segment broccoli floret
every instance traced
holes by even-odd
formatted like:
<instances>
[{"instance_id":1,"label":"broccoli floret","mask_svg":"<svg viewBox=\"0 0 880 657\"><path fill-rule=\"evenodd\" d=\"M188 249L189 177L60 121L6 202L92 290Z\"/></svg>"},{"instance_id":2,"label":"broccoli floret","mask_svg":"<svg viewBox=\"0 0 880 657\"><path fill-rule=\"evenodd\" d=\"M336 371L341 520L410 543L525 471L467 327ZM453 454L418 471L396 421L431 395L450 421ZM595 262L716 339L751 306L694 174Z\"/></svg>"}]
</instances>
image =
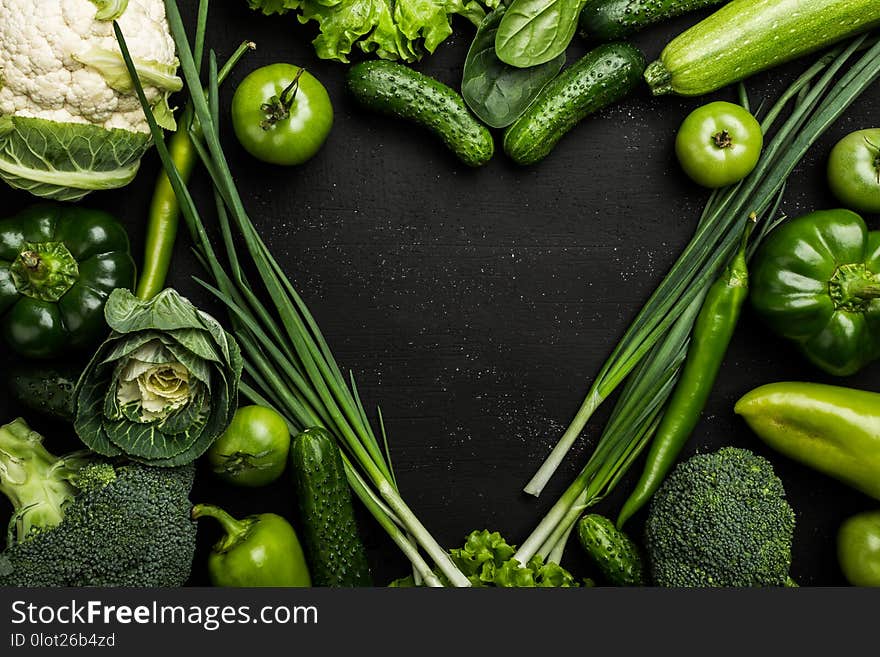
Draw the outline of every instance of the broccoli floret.
<instances>
[{"instance_id":1,"label":"broccoli floret","mask_svg":"<svg viewBox=\"0 0 880 657\"><path fill-rule=\"evenodd\" d=\"M653 579L657 585L670 587L777 586L790 585L791 546L796 516L785 498L784 487L769 461L745 449L728 447L712 453L695 456L677 466L654 496L646 525L646 541Z\"/></svg>"},{"instance_id":2,"label":"broccoli floret","mask_svg":"<svg viewBox=\"0 0 880 657\"><path fill-rule=\"evenodd\" d=\"M0 489L14 504L7 548L0 555L0 586L84 586L179 587L188 579L195 550L196 526L189 516L191 505L188 498L194 477L194 467L156 468L130 463L116 465L95 455L79 453L65 457L55 457L44 448L41 435L30 430L22 419L0 428Z\"/></svg>"}]
</instances>

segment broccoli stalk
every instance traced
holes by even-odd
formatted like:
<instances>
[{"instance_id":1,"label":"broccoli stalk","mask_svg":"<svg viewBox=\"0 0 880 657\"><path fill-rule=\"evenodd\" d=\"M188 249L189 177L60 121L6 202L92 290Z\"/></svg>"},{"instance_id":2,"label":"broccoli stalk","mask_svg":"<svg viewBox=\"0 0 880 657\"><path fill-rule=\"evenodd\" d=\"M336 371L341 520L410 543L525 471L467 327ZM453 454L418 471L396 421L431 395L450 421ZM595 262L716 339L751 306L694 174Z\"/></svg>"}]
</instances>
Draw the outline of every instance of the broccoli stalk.
<instances>
[{"instance_id":1,"label":"broccoli stalk","mask_svg":"<svg viewBox=\"0 0 880 657\"><path fill-rule=\"evenodd\" d=\"M114 463L85 450L61 457L51 454L42 443L42 436L31 430L24 420L18 419L0 428L0 491L10 499L13 509L6 549L0 553L0 586L180 586L188 579L195 548L196 526L189 516L191 505L188 497L194 478L194 467L154 468L132 463Z\"/></svg>"},{"instance_id":2,"label":"broccoli stalk","mask_svg":"<svg viewBox=\"0 0 880 657\"><path fill-rule=\"evenodd\" d=\"M59 458L49 453L42 443L42 436L29 428L23 419L20 418L0 428L0 490L11 502L14 510L9 527L8 544L25 541L31 533L53 528L60 524L64 516L64 506L75 497L77 491L70 481L84 464L78 454Z\"/></svg>"}]
</instances>

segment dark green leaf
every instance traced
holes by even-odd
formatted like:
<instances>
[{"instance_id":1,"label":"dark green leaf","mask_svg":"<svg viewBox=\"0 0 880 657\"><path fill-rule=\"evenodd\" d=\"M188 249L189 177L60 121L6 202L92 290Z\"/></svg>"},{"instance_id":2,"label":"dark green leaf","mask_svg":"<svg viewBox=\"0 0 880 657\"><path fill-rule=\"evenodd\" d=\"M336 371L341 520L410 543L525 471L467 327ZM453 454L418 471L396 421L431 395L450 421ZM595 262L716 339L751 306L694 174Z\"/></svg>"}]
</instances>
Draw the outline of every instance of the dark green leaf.
<instances>
[{"instance_id":1,"label":"dark green leaf","mask_svg":"<svg viewBox=\"0 0 880 657\"><path fill-rule=\"evenodd\" d=\"M503 128L513 123L524 111L545 86L558 74L565 62L565 54L561 53L550 61L534 67L518 68L502 62L498 57L495 50L496 34L506 9L502 7L490 14L483 20L468 53L464 66L462 86L462 94L469 107L487 125L494 128Z\"/></svg>"},{"instance_id":2,"label":"dark green leaf","mask_svg":"<svg viewBox=\"0 0 880 657\"><path fill-rule=\"evenodd\" d=\"M513 66L525 68L549 62L565 52L573 37L577 28L579 13L586 0L513 0L499 25L496 37L496 51L499 58L504 62Z\"/></svg>"}]
</instances>

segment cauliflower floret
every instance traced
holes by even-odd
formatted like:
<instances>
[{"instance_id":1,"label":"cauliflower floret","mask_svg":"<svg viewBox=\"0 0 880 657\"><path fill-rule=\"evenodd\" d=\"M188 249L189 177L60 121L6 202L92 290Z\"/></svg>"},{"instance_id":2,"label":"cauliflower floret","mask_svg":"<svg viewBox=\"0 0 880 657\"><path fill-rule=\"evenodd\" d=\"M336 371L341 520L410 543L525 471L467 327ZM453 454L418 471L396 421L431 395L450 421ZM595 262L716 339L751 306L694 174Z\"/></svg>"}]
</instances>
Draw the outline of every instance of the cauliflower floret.
<instances>
[{"instance_id":1,"label":"cauliflower floret","mask_svg":"<svg viewBox=\"0 0 880 657\"><path fill-rule=\"evenodd\" d=\"M62 123L87 123L108 129L115 128L147 133L148 126L139 102L130 89L123 89L119 83L111 84L104 73L86 63L95 51L120 53L111 22L96 20L97 5L91 0L0 0L0 114L45 119ZM176 71L175 47L166 22L163 0L128 0L127 7L118 21L133 59L161 69ZM148 83L142 76L148 100L154 105L162 101L170 88L162 89Z\"/></svg>"}]
</instances>

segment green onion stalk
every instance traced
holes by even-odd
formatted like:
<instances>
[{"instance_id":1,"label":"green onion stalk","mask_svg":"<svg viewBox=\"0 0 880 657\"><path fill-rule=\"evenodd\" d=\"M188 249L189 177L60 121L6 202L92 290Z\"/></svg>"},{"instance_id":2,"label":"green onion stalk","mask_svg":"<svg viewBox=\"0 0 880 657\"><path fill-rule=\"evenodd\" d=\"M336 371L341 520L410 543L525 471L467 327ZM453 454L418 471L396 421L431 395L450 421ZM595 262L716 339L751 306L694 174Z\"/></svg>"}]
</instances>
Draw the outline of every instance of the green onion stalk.
<instances>
[{"instance_id":1,"label":"green onion stalk","mask_svg":"<svg viewBox=\"0 0 880 657\"><path fill-rule=\"evenodd\" d=\"M608 494L651 439L678 376L703 296L738 248L752 213L760 223L750 251L776 224L786 181L810 147L880 75L880 41L863 36L823 56L786 90L762 120L762 130L768 135L785 111L792 109L769 143L754 172L742 182L711 194L692 240L631 325L594 382L582 406L553 452L526 488L531 494L539 494L598 406L625 380L626 384L589 461L529 537L521 545L514 558L525 564L535 553L558 561L567 538L581 513ZM861 50L866 52L846 69L846 64Z\"/></svg>"},{"instance_id":2,"label":"green onion stalk","mask_svg":"<svg viewBox=\"0 0 880 657\"><path fill-rule=\"evenodd\" d=\"M120 27L114 23L116 36L148 120L156 147L194 241L196 252L211 281L195 279L226 306L245 359L246 381L239 390L256 403L265 403L278 409L296 431L315 425L327 428L343 449L347 479L355 493L412 564L417 577L429 586L471 586L467 579L402 499L392 470L387 439L380 414L382 445L376 437L354 384L343 375L313 316L259 235L245 209L220 142L219 123L218 67L214 51L209 54L207 84L205 89L175 0L165 0L166 12L193 107L195 121L188 134L212 182L223 249L215 251L201 215L169 153L139 83ZM256 286L247 277L238 253L246 253L260 284ZM431 560L444 581L433 572Z\"/></svg>"},{"instance_id":3,"label":"green onion stalk","mask_svg":"<svg viewBox=\"0 0 880 657\"><path fill-rule=\"evenodd\" d=\"M172 257L177 234L180 215L179 203L166 173L163 171L158 175L149 209L142 267L137 281L136 294L140 299L150 299L164 288ZM178 128L169 139L168 148L174 163L184 181L188 182L198 158L189 135L189 129L193 124L193 106L189 102L181 112ZM207 22L209 0L200 0L196 30L194 61L201 62ZM254 42L244 41L234 52L219 71L218 82L222 84L246 52L255 48Z\"/></svg>"}]
</instances>

